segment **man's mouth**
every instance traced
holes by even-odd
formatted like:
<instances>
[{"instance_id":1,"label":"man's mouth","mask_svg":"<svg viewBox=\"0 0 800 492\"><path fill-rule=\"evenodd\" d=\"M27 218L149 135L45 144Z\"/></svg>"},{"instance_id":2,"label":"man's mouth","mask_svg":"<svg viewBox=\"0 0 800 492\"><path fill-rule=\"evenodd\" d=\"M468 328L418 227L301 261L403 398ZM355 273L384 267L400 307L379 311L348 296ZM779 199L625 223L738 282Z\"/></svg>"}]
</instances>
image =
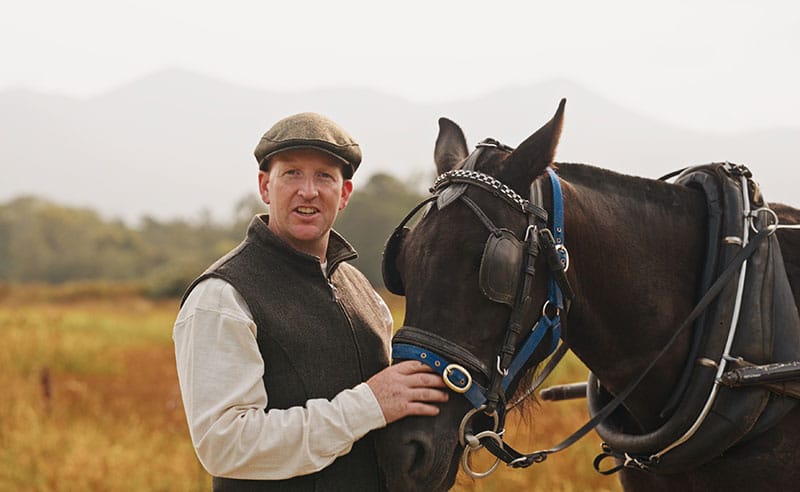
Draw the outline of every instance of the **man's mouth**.
<instances>
[{"instance_id":1,"label":"man's mouth","mask_svg":"<svg viewBox=\"0 0 800 492\"><path fill-rule=\"evenodd\" d=\"M318 212L318 209L317 209L313 207L297 207L295 210L299 213L303 215L312 215Z\"/></svg>"}]
</instances>

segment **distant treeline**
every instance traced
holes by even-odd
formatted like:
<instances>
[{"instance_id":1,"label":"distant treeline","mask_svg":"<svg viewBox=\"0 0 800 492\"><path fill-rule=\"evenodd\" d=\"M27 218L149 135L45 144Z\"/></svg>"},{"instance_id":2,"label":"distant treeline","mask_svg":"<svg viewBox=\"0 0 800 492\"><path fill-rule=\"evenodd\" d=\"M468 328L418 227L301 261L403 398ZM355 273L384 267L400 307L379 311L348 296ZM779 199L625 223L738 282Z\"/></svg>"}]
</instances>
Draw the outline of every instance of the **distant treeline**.
<instances>
[{"instance_id":1,"label":"distant treeline","mask_svg":"<svg viewBox=\"0 0 800 492\"><path fill-rule=\"evenodd\" d=\"M145 216L136 227L130 226L121 221L104 219L94 210L69 207L36 197L21 197L0 205L0 282L31 282L58 283L95 280L135 282L140 283L148 294L156 297L180 295L191 281L208 265L241 241L249 221L254 214L264 212L267 207L254 195L240 199L228 223L218 223L210 219L195 221L179 220L161 221ZM409 209L422 198L414 187L385 174L377 174L354 192L348 206L335 223L335 229L346 237L359 252L359 258L353 262L376 287L381 287L380 261L384 241Z\"/></svg>"}]
</instances>

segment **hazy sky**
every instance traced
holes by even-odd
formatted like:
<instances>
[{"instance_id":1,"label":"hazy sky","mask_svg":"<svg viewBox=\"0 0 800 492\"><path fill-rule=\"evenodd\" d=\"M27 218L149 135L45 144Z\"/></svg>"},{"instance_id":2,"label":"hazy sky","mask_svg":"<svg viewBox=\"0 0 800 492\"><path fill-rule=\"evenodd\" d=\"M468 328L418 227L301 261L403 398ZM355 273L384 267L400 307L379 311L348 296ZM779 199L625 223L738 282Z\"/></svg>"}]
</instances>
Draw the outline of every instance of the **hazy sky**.
<instances>
[{"instance_id":1,"label":"hazy sky","mask_svg":"<svg viewBox=\"0 0 800 492\"><path fill-rule=\"evenodd\" d=\"M344 0L319 2L285 1L82 0L60 1L27 0L7 3L0 11L0 89L25 88L84 97L98 94L159 69L176 66L223 78L228 81L276 91L339 86L369 87L418 101L438 101L476 95L500 87L538 82L555 77L567 78L628 107L681 126L722 131L779 126L800 126L800 2L792 0L549 1L409 1L395 2Z\"/></svg>"}]
</instances>

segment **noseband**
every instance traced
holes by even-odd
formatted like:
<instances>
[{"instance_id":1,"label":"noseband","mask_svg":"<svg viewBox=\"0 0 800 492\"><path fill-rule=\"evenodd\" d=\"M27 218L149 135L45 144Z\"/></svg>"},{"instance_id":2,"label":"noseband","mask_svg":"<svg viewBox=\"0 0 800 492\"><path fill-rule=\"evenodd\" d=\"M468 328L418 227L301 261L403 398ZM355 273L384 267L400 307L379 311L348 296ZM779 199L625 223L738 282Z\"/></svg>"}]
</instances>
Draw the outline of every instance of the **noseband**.
<instances>
[{"instance_id":1,"label":"noseband","mask_svg":"<svg viewBox=\"0 0 800 492\"><path fill-rule=\"evenodd\" d=\"M511 313L505 332L504 341L491 368L468 350L447 339L413 326L402 326L393 338L392 355L393 360L419 360L441 375L449 390L464 396L473 407L463 418L459 432L459 440L464 449L462 464L466 472L476 478L487 476L495 469L501 460L513 466L527 466L532 462L505 444L502 439L508 389L523 368L530 362L534 352L548 333L553 335L545 357L554 352L560 338L562 312L573 295L565 273L568 266L568 254L564 244L563 201L560 183L554 171L548 167L547 174L552 186L552 229L548 227L548 213L544 206L540 180L534 180L530 190L530 200L523 199L510 188L493 177L474 170L480 154L487 147L511 150L490 138L480 143L461 168L439 175L431 189L432 195L417 206L403 219L388 241L384 253L383 274L387 288L394 293L404 296L405 290L395 264L404 237L408 230L404 225L425 205L434 201L439 210L460 200L475 214L490 232L484 250L479 275L480 290L492 301L509 305ZM464 193L469 186L486 190L526 217L527 227L522 242L508 229L498 228L477 204ZM526 315L531 312L535 262L540 252L544 254L551 272L548 299L541 308L542 316L534 325L521 345L517 349ZM490 469L480 474L470 469L468 455L484 446L498 458ZM493 419L493 428L473 435L470 420L480 412ZM489 383L485 388L477 379Z\"/></svg>"}]
</instances>

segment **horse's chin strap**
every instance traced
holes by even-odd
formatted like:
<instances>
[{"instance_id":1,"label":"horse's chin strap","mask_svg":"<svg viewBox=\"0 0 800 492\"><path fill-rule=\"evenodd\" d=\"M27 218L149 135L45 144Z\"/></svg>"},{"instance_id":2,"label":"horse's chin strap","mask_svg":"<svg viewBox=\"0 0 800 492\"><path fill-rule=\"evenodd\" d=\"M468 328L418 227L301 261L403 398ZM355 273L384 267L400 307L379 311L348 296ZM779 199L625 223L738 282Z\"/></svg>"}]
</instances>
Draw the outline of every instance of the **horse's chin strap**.
<instances>
[{"instance_id":1,"label":"horse's chin strap","mask_svg":"<svg viewBox=\"0 0 800 492\"><path fill-rule=\"evenodd\" d=\"M504 341L496 360L495 367L488 369L469 351L431 333L412 327L401 327L393 339L392 357L396 360L411 359L420 361L428 365L441 375L446 385L455 392L464 395L474 408L464 418L460 426L459 439L465 447L462 463L466 472L476 478L488 475L500 460L512 465L521 455L502 442L502 437L506 408L506 394L512 383L527 364L547 333L551 333L551 343L545 357L556 349L561 333L561 315L573 294L565 273L569 265L569 257L564 243L563 198L558 177L551 168L547 168L547 175L551 183L553 205L552 230L548 228L548 213L544 207L540 179L532 183L530 200L523 206L528 222L525 237L525 258L522 263L522 282L513 305ZM518 350L517 345L523 330L524 319L531 311L535 262L540 251L544 254L551 273L548 299L542 308L542 315ZM476 473L469 466L469 453L485 447L499 459L488 472ZM494 419L493 429L473 434L470 421L480 411ZM459 196L492 231L494 225L467 196ZM476 371L489 383L485 389L471 377L469 369Z\"/></svg>"}]
</instances>

